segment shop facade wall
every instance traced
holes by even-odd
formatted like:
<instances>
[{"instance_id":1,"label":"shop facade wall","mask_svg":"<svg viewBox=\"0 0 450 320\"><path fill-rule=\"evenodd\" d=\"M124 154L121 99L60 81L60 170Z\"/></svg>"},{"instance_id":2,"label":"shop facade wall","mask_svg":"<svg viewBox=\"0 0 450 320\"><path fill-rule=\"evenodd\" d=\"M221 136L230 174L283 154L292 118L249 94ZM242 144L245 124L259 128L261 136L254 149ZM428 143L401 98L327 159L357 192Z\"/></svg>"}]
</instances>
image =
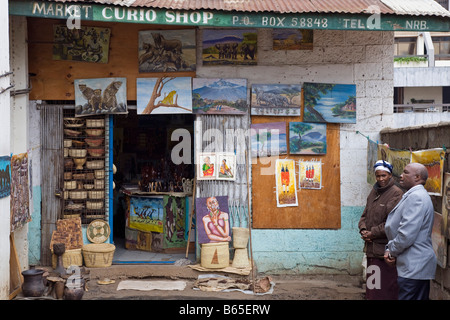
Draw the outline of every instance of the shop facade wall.
<instances>
[{"instance_id":1,"label":"shop facade wall","mask_svg":"<svg viewBox=\"0 0 450 320\"><path fill-rule=\"evenodd\" d=\"M392 119L393 83L393 32L314 31L314 49L310 51L272 51L271 30L258 30L258 65L253 67L197 67L197 77L240 77L248 79L249 88L253 83L300 83L305 82L356 83L358 104L357 123L340 125L341 218L341 228L336 230L298 229L252 229L252 246L254 259L259 272L282 273L335 273L357 274L362 272L363 244L358 232L357 224L364 208L366 198L371 188L366 181L366 164L367 140L355 131L360 131L375 140L379 140L379 132L383 126L389 126ZM271 208L275 213L277 208Z\"/></svg>"},{"instance_id":2,"label":"shop facade wall","mask_svg":"<svg viewBox=\"0 0 450 320\"><path fill-rule=\"evenodd\" d=\"M296 229L281 230L267 229L252 229L253 255L259 271L315 273L357 273L361 271L362 249L363 245L357 230L357 223L365 205L365 199L371 188L366 181L366 163L367 139L356 133L358 130L378 141L381 128L390 125L393 104L393 32L314 30L314 47L312 51L272 51L272 29L258 29L258 66L201 66L201 42L202 28L197 31L197 70L195 74L185 73L179 75L215 78L248 78L248 88L257 83L301 83L306 82L355 83L357 87L358 112L356 124L340 124L341 220L341 228L336 230ZM30 44L30 72L38 75L32 79L33 89L29 99L73 100L73 79L82 78L127 76L128 97L132 100L135 96L135 77L156 76L151 74L140 75L137 71L137 30L149 30L159 26L125 24L89 23L89 25L111 26L113 36L111 42L110 63L105 66L68 62L55 62L51 60L51 46L42 38L52 33L37 32L33 25L42 24L50 31L53 22L43 19L32 19L33 23L29 30L37 41Z\"/></svg>"}]
</instances>

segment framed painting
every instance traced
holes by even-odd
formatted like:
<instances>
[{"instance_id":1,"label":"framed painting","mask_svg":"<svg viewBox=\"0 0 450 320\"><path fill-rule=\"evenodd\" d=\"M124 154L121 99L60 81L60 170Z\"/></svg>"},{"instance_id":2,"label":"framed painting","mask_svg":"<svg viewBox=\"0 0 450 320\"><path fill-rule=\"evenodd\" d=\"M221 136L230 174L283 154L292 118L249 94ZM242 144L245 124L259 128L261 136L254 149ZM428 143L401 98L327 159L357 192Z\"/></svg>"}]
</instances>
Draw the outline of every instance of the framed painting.
<instances>
[{"instance_id":1,"label":"framed painting","mask_svg":"<svg viewBox=\"0 0 450 320\"><path fill-rule=\"evenodd\" d=\"M313 30L305 29L273 29L273 50L313 50Z\"/></svg>"},{"instance_id":2,"label":"framed painting","mask_svg":"<svg viewBox=\"0 0 450 320\"><path fill-rule=\"evenodd\" d=\"M1 156L0 159L0 198L3 198L9 196L11 191L11 157L9 156Z\"/></svg>"},{"instance_id":3,"label":"framed painting","mask_svg":"<svg viewBox=\"0 0 450 320\"><path fill-rule=\"evenodd\" d=\"M196 198L195 201L197 229L198 243L223 242L227 242L231 241L229 210L228 203L228 196L213 196L211 197Z\"/></svg>"},{"instance_id":4,"label":"framed painting","mask_svg":"<svg viewBox=\"0 0 450 320\"><path fill-rule=\"evenodd\" d=\"M251 154L253 158L258 157L274 156L282 154L287 154L286 131L286 122L272 122L270 123L265 123L251 124Z\"/></svg>"},{"instance_id":5,"label":"framed painting","mask_svg":"<svg viewBox=\"0 0 450 320\"><path fill-rule=\"evenodd\" d=\"M67 60L98 63L108 63L110 37L111 33L110 28L106 28L85 26L78 28L69 29L66 25L54 25L53 28L54 35L53 52L53 60Z\"/></svg>"},{"instance_id":6,"label":"framed painting","mask_svg":"<svg viewBox=\"0 0 450 320\"><path fill-rule=\"evenodd\" d=\"M124 114L128 113L127 108L126 83L126 78L100 78L96 79L74 79L75 95L75 117L98 115L115 114Z\"/></svg>"},{"instance_id":7,"label":"framed painting","mask_svg":"<svg viewBox=\"0 0 450 320\"><path fill-rule=\"evenodd\" d=\"M192 113L192 87L191 82L192 78L188 77L160 77L156 78L137 78L137 114L145 115L146 114L165 114L188 113Z\"/></svg>"},{"instance_id":8,"label":"framed painting","mask_svg":"<svg viewBox=\"0 0 450 320\"><path fill-rule=\"evenodd\" d=\"M276 172L275 176L276 180L276 191L277 207L298 206L297 191L296 185L295 162L294 160L286 159L277 159L275 168Z\"/></svg>"},{"instance_id":9,"label":"framed painting","mask_svg":"<svg viewBox=\"0 0 450 320\"><path fill-rule=\"evenodd\" d=\"M445 151L441 148L436 148L427 150L413 151L411 154L411 163L419 163L423 164L426 168L428 172L428 178L424 187L430 195L442 196L442 191L443 177L444 167Z\"/></svg>"},{"instance_id":10,"label":"framed painting","mask_svg":"<svg viewBox=\"0 0 450 320\"><path fill-rule=\"evenodd\" d=\"M216 179L217 174L216 171L217 170L216 165L216 154L214 153L199 153L197 159L197 179L200 180L212 180Z\"/></svg>"},{"instance_id":11,"label":"framed painting","mask_svg":"<svg viewBox=\"0 0 450 320\"><path fill-rule=\"evenodd\" d=\"M299 189L322 189L322 163L318 161L299 161Z\"/></svg>"},{"instance_id":12,"label":"framed painting","mask_svg":"<svg viewBox=\"0 0 450 320\"><path fill-rule=\"evenodd\" d=\"M320 123L291 122L290 122L289 125L289 149L290 154L318 155L326 154L327 149L326 130L326 124Z\"/></svg>"},{"instance_id":13,"label":"framed painting","mask_svg":"<svg viewBox=\"0 0 450 320\"><path fill-rule=\"evenodd\" d=\"M192 101L193 113L198 114L217 114L240 115L248 113L247 94L247 79L217 79L193 78L192 83Z\"/></svg>"},{"instance_id":14,"label":"framed painting","mask_svg":"<svg viewBox=\"0 0 450 320\"><path fill-rule=\"evenodd\" d=\"M236 155L233 153L217 153L216 161L216 165L217 171L216 169L217 179L220 180L236 180Z\"/></svg>"},{"instance_id":15,"label":"framed painting","mask_svg":"<svg viewBox=\"0 0 450 320\"><path fill-rule=\"evenodd\" d=\"M307 122L352 123L356 123L356 114L357 110L356 97L356 85L352 84L337 84L315 83L303 83L304 95L304 116L303 121Z\"/></svg>"},{"instance_id":16,"label":"framed painting","mask_svg":"<svg viewBox=\"0 0 450 320\"><path fill-rule=\"evenodd\" d=\"M301 85L279 84L252 84L251 107L251 114L254 115L281 116L301 116Z\"/></svg>"},{"instance_id":17,"label":"framed painting","mask_svg":"<svg viewBox=\"0 0 450 320\"><path fill-rule=\"evenodd\" d=\"M257 29L203 29L202 46L202 58L204 66L217 65L257 65Z\"/></svg>"},{"instance_id":18,"label":"framed painting","mask_svg":"<svg viewBox=\"0 0 450 320\"><path fill-rule=\"evenodd\" d=\"M152 72L167 72L192 71L196 71L196 44L195 29L186 29L184 30L148 30L139 32L138 64L140 73Z\"/></svg>"}]
</instances>

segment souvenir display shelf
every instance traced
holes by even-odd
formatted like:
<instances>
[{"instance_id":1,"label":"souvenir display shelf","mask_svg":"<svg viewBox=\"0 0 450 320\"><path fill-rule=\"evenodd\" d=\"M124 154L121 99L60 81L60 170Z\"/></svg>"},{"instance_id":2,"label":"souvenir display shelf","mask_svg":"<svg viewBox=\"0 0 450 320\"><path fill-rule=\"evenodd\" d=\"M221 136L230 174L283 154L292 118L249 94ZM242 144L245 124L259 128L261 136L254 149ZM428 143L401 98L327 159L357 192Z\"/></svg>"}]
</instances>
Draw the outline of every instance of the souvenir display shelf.
<instances>
[{"instance_id":1,"label":"souvenir display shelf","mask_svg":"<svg viewBox=\"0 0 450 320\"><path fill-rule=\"evenodd\" d=\"M105 170L106 166L105 159L105 117L93 117L79 118L64 116L64 123L64 195L63 218L68 218L81 217L82 223L87 224L96 219L106 219L106 190L107 184Z\"/></svg>"}]
</instances>

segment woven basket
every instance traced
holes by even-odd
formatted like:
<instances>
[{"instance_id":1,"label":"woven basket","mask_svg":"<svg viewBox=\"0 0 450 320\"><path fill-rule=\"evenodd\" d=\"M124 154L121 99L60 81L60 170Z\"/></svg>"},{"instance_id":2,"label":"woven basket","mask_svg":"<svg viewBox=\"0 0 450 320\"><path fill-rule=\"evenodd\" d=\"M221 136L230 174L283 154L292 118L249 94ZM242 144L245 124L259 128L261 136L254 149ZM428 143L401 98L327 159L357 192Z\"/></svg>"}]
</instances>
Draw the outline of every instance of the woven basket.
<instances>
[{"instance_id":1,"label":"woven basket","mask_svg":"<svg viewBox=\"0 0 450 320\"><path fill-rule=\"evenodd\" d=\"M232 263L232 267L237 268L246 268L250 266L247 249L245 248L238 248L240 249L235 249L234 257Z\"/></svg>"},{"instance_id":2,"label":"woven basket","mask_svg":"<svg viewBox=\"0 0 450 320\"><path fill-rule=\"evenodd\" d=\"M87 119L86 122L86 127L104 127L105 120L103 119Z\"/></svg>"},{"instance_id":3,"label":"woven basket","mask_svg":"<svg viewBox=\"0 0 450 320\"><path fill-rule=\"evenodd\" d=\"M248 243L249 237L249 229L247 228L238 227L234 227L232 228L233 242L233 247L236 248L246 248Z\"/></svg>"},{"instance_id":4,"label":"woven basket","mask_svg":"<svg viewBox=\"0 0 450 320\"><path fill-rule=\"evenodd\" d=\"M111 266L115 250L115 246L113 244L105 243L93 243L91 244L87 244L83 246L82 250L85 263L85 266L89 268L109 267Z\"/></svg>"},{"instance_id":5,"label":"woven basket","mask_svg":"<svg viewBox=\"0 0 450 320\"><path fill-rule=\"evenodd\" d=\"M83 262L82 252L81 248L79 249L66 250L62 257L63 266L67 269L70 265L82 266ZM54 254L52 249L52 265L53 269L56 269L57 263L57 256Z\"/></svg>"},{"instance_id":6,"label":"woven basket","mask_svg":"<svg viewBox=\"0 0 450 320\"><path fill-rule=\"evenodd\" d=\"M89 161L86 163L86 167L89 169L100 169L104 167L104 161L102 160L95 160L93 161Z\"/></svg>"},{"instance_id":7,"label":"woven basket","mask_svg":"<svg viewBox=\"0 0 450 320\"><path fill-rule=\"evenodd\" d=\"M206 243L202 244L201 249L201 266L205 268L218 269L224 268L229 266L229 242L219 242L217 243Z\"/></svg>"},{"instance_id":8,"label":"woven basket","mask_svg":"<svg viewBox=\"0 0 450 320\"><path fill-rule=\"evenodd\" d=\"M89 199L104 199L105 197L105 193L106 192L97 190L95 191L88 191L89 197Z\"/></svg>"}]
</instances>

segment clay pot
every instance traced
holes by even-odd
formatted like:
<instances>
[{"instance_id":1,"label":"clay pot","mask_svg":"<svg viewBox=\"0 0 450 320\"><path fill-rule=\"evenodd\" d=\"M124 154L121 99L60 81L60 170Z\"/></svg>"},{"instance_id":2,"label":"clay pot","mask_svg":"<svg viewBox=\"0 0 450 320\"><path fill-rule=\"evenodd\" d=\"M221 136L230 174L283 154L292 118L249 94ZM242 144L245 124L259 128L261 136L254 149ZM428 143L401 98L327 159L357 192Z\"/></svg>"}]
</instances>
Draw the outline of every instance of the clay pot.
<instances>
[{"instance_id":1,"label":"clay pot","mask_svg":"<svg viewBox=\"0 0 450 320\"><path fill-rule=\"evenodd\" d=\"M38 297L42 296L45 290L43 275L45 270L35 269L30 269L22 272L24 280L22 287L22 292L25 297Z\"/></svg>"},{"instance_id":2,"label":"clay pot","mask_svg":"<svg viewBox=\"0 0 450 320\"><path fill-rule=\"evenodd\" d=\"M64 289L64 299L67 300L81 300L84 293L84 288L81 286L68 286L66 285Z\"/></svg>"}]
</instances>

